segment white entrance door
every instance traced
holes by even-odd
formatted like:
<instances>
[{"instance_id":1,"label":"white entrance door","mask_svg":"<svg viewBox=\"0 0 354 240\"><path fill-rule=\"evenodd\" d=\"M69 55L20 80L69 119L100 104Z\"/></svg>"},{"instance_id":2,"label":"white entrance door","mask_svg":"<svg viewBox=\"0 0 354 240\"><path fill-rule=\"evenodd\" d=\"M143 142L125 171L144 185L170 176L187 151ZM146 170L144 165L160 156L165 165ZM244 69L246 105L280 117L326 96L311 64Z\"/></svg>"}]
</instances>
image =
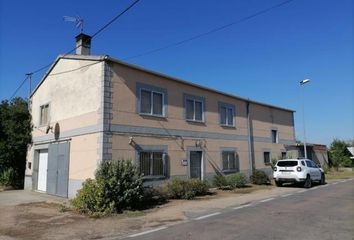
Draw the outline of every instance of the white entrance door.
<instances>
[{"instance_id":1,"label":"white entrance door","mask_svg":"<svg viewBox=\"0 0 354 240\"><path fill-rule=\"evenodd\" d=\"M38 174L38 185L37 189L40 191L46 192L47 188L47 177L48 155L48 151L46 150L41 150L39 154Z\"/></svg>"}]
</instances>

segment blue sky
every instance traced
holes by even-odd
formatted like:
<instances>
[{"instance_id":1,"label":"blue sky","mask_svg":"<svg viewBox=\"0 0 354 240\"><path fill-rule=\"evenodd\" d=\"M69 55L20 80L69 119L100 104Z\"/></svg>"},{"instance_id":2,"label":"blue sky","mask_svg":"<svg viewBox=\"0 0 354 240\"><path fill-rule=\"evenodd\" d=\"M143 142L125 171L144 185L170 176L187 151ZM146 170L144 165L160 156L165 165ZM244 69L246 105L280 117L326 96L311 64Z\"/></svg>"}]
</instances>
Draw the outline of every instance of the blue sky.
<instances>
[{"instance_id":1,"label":"blue sky","mask_svg":"<svg viewBox=\"0 0 354 240\"><path fill-rule=\"evenodd\" d=\"M311 82L304 86L307 138L309 142L329 144L334 137L346 140L354 138L353 14L353 0L295 0L290 3L259 16L221 31L184 44L140 57L127 59L128 62L183 79L240 96L296 110L295 116L296 136L301 140L303 135L300 80L310 78ZM53 61L57 55L66 52L74 47L74 38L78 33L73 24L64 22L61 17L79 15L84 18L84 33L92 34L132 2L132 0L108 1L66 1L39 1L0 0L0 100L9 98L24 78L24 74L35 70ZM104 31L93 39L92 54L106 54L119 59L123 59L188 38L251 15L261 10L282 2L281 0L197 1L180 0L176 1L157 0L153 1L141 0L134 8ZM17 94L26 97L28 93L28 84L25 84ZM44 71L33 76L34 85L38 83Z\"/></svg>"}]
</instances>

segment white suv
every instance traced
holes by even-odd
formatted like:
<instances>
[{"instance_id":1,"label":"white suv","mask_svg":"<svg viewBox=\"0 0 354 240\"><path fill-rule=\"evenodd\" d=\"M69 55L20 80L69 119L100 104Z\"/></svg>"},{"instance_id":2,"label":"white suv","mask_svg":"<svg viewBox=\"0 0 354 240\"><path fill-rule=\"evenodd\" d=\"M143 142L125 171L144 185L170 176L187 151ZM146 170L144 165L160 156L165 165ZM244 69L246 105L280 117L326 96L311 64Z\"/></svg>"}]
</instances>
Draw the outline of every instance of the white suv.
<instances>
[{"instance_id":1,"label":"white suv","mask_svg":"<svg viewBox=\"0 0 354 240\"><path fill-rule=\"evenodd\" d=\"M323 170L315 164L312 160L306 159L288 159L284 160L278 160L274 168L273 177L277 186L282 186L283 183L303 183L305 188L310 188L313 182L318 182L321 184L325 184L325 175Z\"/></svg>"}]
</instances>

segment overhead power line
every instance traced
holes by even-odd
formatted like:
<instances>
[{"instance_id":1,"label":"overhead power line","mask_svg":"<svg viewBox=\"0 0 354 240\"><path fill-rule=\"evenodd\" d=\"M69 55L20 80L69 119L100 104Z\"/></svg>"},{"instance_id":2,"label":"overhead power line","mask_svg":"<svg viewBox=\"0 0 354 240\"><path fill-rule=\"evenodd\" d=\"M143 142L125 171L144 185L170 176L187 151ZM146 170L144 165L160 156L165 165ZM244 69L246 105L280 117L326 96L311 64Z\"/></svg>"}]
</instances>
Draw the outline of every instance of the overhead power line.
<instances>
[{"instance_id":1,"label":"overhead power line","mask_svg":"<svg viewBox=\"0 0 354 240\"><path fill-rule=\"evenodd\" d=\"M136 5L140 0L136 0L128 6L111 20L97 31L93 34L91 38L93 38L99 34L110 25L118 19ZM54 61L41 67L33 71L26 74L27 77L23 80L19 86L13 94L10 99L11 100L28 79L29 78L28 75L32 75L42 71L46 69L51 66L54 62ZM65 53L63 56L64 57L70 54L76 50L78 48L82 46L80 45L77 46L71 50Z\"/></svg>"},{"instance_id":2,"label":"overhead power line","mask_svg":"<svg viewBox=\"0 0 354 240\"><path fill-rule=\"evenodd\" d=\"M120 17L123 15L132 8L133 8L135 4L136 4L141 0L137 0L135 1L124 10L116 16L110 21L102 27L95 33L92 36L93 39L96 36L110 25Z\"/></svg>"},{"instance_id":3,"label":"overhead power line","mask_svg":"<svg viewBox=\"0 0 354 240\"><path fill-rule=\"evenodd\" d=\"M28 79L30 75L26 75L26 77L17 88L10 98L10 102L13 98L24 84Z\"/></svg>"},{"instance_id":4,"label":"overhead power line","mask_svg":"<svg viewBox=\"0 0 354 240\"><path fill-rule=\"evenodd\" d=\"M129 57L124 58L121 60L127 60L147 55L167 49L173 47L178 46L183 44L203 37L223 30L225 29L241 23L247 21L256 17L262 15L275 9L290 3L291 2L296 1L294 0L288 0L280 3L267 8L250 15L242 18L236 21L220 26L203 33L195 35L191 37L164 46L146 51Z\"/></svg>"}]
</instances>

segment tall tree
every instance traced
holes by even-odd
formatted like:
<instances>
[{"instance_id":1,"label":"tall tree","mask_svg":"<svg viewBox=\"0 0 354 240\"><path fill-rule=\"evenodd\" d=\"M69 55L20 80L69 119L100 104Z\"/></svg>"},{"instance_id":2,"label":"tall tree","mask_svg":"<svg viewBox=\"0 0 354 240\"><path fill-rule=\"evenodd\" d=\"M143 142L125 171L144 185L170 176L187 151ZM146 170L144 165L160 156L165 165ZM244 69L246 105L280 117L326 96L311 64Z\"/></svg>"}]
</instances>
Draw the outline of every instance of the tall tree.
<instances>
[{"instance_id":1,"label":"tall tree","mask_svg":"<svg viewBox=\"0 0 354 240\"><path fill-rule=\"evenodd\" d=\"M352 166L352 162L350 159L351 154L347 148L349 145L348 143L342 140L336 139L334 139L330 146L329 151L329 155L332 162L332 165L337 168L340 167L350 167Z\"/></svg>"},{"instance_id":2,"label":"tall tree","mask_svg":"<svg viewBox=\"0 0 354 240\"><path fill-rule=\"evenodd\" d=\"M25 171L27 149L32 142L32 138L31 133L32 129L31 120L31 116L28 110L28 104L23 98L15 98L11 101L5 100L1 102L0 107L0 177L4 177L5 174L11 172L10 178L7 182L15 188L23 188Z\"/></svg>"}]
</instances>

